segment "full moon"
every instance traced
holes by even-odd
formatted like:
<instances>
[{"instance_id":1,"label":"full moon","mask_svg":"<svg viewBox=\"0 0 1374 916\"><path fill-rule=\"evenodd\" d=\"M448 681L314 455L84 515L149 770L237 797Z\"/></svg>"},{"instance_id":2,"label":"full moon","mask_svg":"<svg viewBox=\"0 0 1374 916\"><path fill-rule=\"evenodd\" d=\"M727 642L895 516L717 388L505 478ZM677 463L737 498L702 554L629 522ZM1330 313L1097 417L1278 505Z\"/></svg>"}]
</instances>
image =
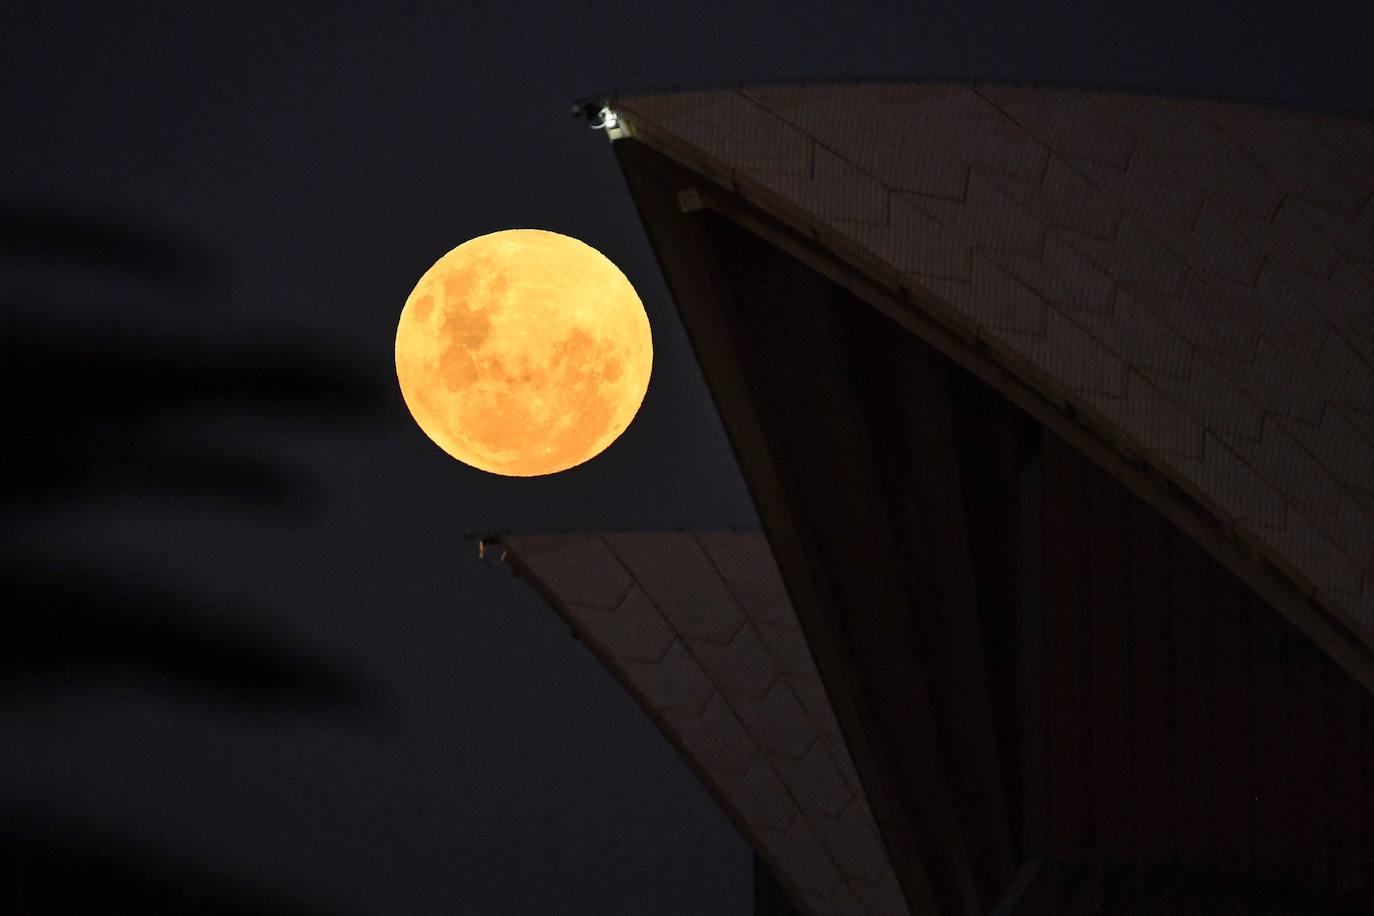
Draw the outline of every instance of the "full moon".
<instances>
[{"instance_id":1,"label":"full moon","mask_svg":"<svg viewBox=\"0 0 1374 916\"><path fill-rule=\"evenodd\" d=\"M500 475L526 477L556 473L590 460L616 440L635 417L646 392L652 366L652 342L648 319L640 299L624 274L597 250L569 236L538 229L511 229L473 238L444 255L420 279L401 310L395 346L397 376L405 403L422 431L449 455L472 467Z\"/></svg>"}]
</instances>

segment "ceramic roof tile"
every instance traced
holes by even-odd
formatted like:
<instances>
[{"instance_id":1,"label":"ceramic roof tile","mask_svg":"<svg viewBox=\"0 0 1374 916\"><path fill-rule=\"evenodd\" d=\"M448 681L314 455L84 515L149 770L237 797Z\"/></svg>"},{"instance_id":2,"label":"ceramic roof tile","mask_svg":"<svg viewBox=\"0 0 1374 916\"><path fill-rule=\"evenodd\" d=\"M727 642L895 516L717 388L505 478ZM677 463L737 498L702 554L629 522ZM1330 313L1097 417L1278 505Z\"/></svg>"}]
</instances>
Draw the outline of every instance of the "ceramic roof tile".
<instances>
[{"instance_id":1,"label":"ceramic roof tile","mask_svg":"<svg viewBox=\"0 0 1374 916\"><path fill-rule=\"evenodd\" d=\"M807 711L813 724L823 736L839 738L840 733L838 724L824 688L818 680L804 674L787 676L787 681L795 694Z\"/></svg>"},{"instance_id":2,"label":"ceramic roof tile","mask_svg":"<svg viewBox=\"0 0 1374 916\"><path fill-rule=\"evenodd\" d=\"M1284 118L1274 118L1263 109L1249 108L1213 103L1199 103L1200 107L1287 193L1297 195L1338 211L1352 213L1357 210L1370 190L1374 190L1374 181L1366 171L1352 170L1347 162L1322 139L1317 124L1324 116L1294 113Z\"/></svg>"},{"instance_id":3,"label":"ceramic roof tile","mask_svg":"<svg viewBox=\"0 0 1374 916\"><path fill-rule=\"evenodd\" d=\"M791 129L772 118L759 117L758 107L737 93L704 92L661 95L636 100L634 107L660 123L671 124L673 131L688 142L718 153L728 152L731 163L740 169L785 175L808 176L812 175L812 139L797 129Z\"/></svg>"},{"instance_id":4,"label":"ceramic roof tile","mask_svg":"<svg viewBox=\"0 0 1374 916\"><path fill-rule=\"evenodd\" d=\"M884 104L888 117L916 124L937 122L942 125L938 141L971 166L1026 177L1037 177L1043 172L1048 153L1046 148L985 98L964 87L915 87L895 86L870 86L863 89Z\"/></svg>"},{"instance_id":5,"label":"ceramic roof tile","mask_svg":"<svg viewBox=\"0 0 1374 916\"><path fill-rule=\"evenodd\" d=\"M1374 225L1365 220L1302 200L1294 200L1293 208L1299 210L1306 219L1317 226L1323 237L1328 240L1347 257L1358 262L1366 261L1374 244Z\"/></svg>"},{"instance_id":6,"label":"ceramic roof tile","mask_svg":"<svg viewBox=\"0 0 1374 916\"><path fill-rule=\"evenodd\" d=\"M1320 460L1323 466L1338 480L1364 490L1374 490L1374 444L1349 418L1347 412L1328 409L1319 425L1286 422L1283 427Z\"/></svg>"},{"instance_id":7,"label":"ceramic roof tile","mask_svg":"<svg viewBox=\"0 0 1374 916\"><path fill-rule=\"evenodd\" d=\"M1239 283L1254 284L1264 255L1253 246L1214 209L1204 208L1193 227L1184 227L1172 222L1141 216L1142 225L1171 251L1198 272Z\"/></svg>"},{"instance_id":8,"label":"ceramic roof tile","mask_svg":"<svg viewBox=\"0 0 1374 916\"><path fill-rule=\"evenodd\" d=\"M1332 508L1344 500L1342 487L1303 445L1300 441L1285 430L1284 425L1276 417L1268 416L1264 420L1262 437L1257 441L1220 433L1219 438L1239 454L1243 454L1265 478L1290 495L1295 505L1304 508Z\"/></svg>"},{"instance_id":9,"label":"ceramic roof tile","mask_svg":"<svg viewBox=\"0 0 1374 916\"><path fill-rule=\"evenodd\" d=\"M1223 287L1231 301L1227 306L1237 315L1227 323L1248 323L1252 329L1288 340L1296 345L1321 348L1330 332L1330 323L1301 289L1311 278L1283 264L1267 261L1261 271L1251 292L1233 285L1214 282L1197 284L1198 291L1207 290L1206 298L1198 297L1198 307L1205 307L1206 299L1215 298Z\"/></svg>"},{"instance_id":10,"label":"ceramic roof tile","mask_svg":"<svg viewBox=\"0 0 1374 916\"><path fill-rule=\"evenodd\" d=\"M843 738L837 735L823 735L822 740L831 750L831 757L847 783L857 792L861 791L861 785L851 757ZM862 800L866 818L872 818L872 813L869 809L866 800Z\"/></svg>"},{"instance_id":11,"label":"ceramic roof tile","mask_svg":"<svg viewBox=\"0 0 1374 916\"><path fill-rule=\"evenodd\" d=\"M850 914L863 914L867 912L852 888L848 883L841 882L830 895L808 894L808 899L811 905L819 912L823 912L829 916L850 916Z\"/></svg>"},{"instance_id":12,"label":"ceramic roof tile","mask_svg":"<svg viewBox=\"0 0 1374 916\"><path fill-rule=\"evenodd\" d=\"M1132 133L1183 179L1219 203L1264 217L1270 216L1284 195L1239 146L1222 132L1195 102L1147 96L1096 92L1092 99L1112 114L1117 123Z\"/></svg>"},{"instance_id":13,"label":"ceramic roof tile","mask_svg":"<svg viewBox=\"0 0 1374 916\"><path fill-rule=\"evenodd\" d=\"M780 678L763 696L741 698L735 705L740 718L763 750L770 754L799 758L809 750L819 735L788 683Z\"/></svg>"},{"instance_id":14,"label":"ceramic roof tile","mask_svg":"<svg viewBox=\"0 0 1374 916\"><path fill-rule=\"evenodd\" d=\"M1209 361L1199 358L1194 361L1187 376L1181 378L1173 373L1156 372L1144 366L1136 368L1181 409L1198 419L1207 430L1227 433L1252 440L1257 439L1261 432L1262 410L1244 394L1243 389Z\"/></svg>"},{"instance_id":15,"label":"ceramic roof tile","mask_svg":"<svg viewBox=\"0 0 1374 916\"><path fill-rule=\"evenodd\" d=\"M1112 397L1097 393L1089 393L1088 397L1091 404L1121 429L1139 441L1149 443L1149 449L1158 454L1199 458L1202 453L1203 428L1197 420L1182 410L1147 379L1135 372L1127 372L1124 397Z\"/></svg>"},{"instance_id":16,"label":"ceramic roof tile","mask_svg":"<svg viewBox=\"0 0 1374 916\"><path fill-rule=\"evenodd\" d=\"M1114 238L1122 207L1096 186L1080 171L1073 168L1060 158L1054 157L1048 162L1045 174L1038 179L1027 179L988 173L996 186L1026 209L1046 226L1104 238Z\"/></svg>"},{"instance_id":17,"label":"ceramic roof tile","mask_svg":"<svg viewBox=\"0 0 1374 916\"><path fill-rule=\"evenodd\" d=\"M618 659L622 668L655 708L697 715L704 710L714 691L704 672L680 638L674 641L660 661L648 662L631 658Z\"/></svg>"},{"instance_id":18,"label":"ceramic roof tile","mask_svg":"<svg viewBox=\"0 0 1374 916\"><path fill-rule=\"evenodd\" d=\"M1264 539L1269 539L1272 531L1282 529L1291 521L1286 501L1276 488L1263 479L1236 451L1214 436L1209 434L1204 436L1204 453L1201 459L1179 458L1176 463L1185 478L1220 506L1225 518L1235 518L1252 524Z\"/></svg>"},{"instance_id":19,"label":"ceramic roof tile","mask_svg":"<svg viewBox=\"0 0 1374 916\"><path fill-rule=\"evenodd\" d=\"M660 661L676 637L643 591L633 586L619 607L611 610L584 605L577 605L580 619L593 638L619 656L652 662Z\"/></svg>"},{"instance_id":20,"label":"ceramic roof tile","mask_svg":"<svg viewBox=\"0 0 1374 916\"><path fill-rule=\"evenodd\" d=\"M759 633L782 672L788 674L805 676L815 671L815 666L810 650L802 633L794 620L775 623L759 622L756 626Z\"/></svg>"},{"instance_id":21,"label":"ceramic roof tile","mask_svg":"<svg viewBox=\"0 0 1374 916\"><path fill-rule=\"evenodd\" d=\"M1081 327L1058 311L1048 311L1044 335L1001 335L1011 340L1014 346L1059 385L1071 392L1094 392L1116 397L1124 397L1127 367Z\"/></svg>"},{"instance_id":22,"label":"ceramic roof tile","mask_svg":"<svg viewBox=\"0 0 1374 916\"><path fill-rule=\"evenodd\" d=\"M873 845L881 842L877 835L868 829L869 818L858 804L849 804L833 816L818 817L814 821L817 831L829 847L846 851L837 860L840 870L849 878L856 878L865 883L874 883L882 877L881 870L875 872L874 864L881 861L880 847Z\"/></svg>"},{"instance_id":23,"label":"ceramic roof tile","mask_svg":"<svg viewBox=\"0 0 1374 916\"><path fill-rule=\"evenodd\" d=\"M1168 322L1167 316L1157 313L1156 300L1119 288L1113 310L1109 314L1075 313L1069 317L1077 325L1091 335L1131 368L1144 372L1185 377L1191 372L1196 353Z\"/></svg>"},{"instance_id":24,"label":"ceramic roof tile","mask_svg":"<svg viewBox=\"0 0 1374 916\"><path fill-rule=\"evenodd\" d=\"M1320 353L1288 346L1280 339L1261 337L1254 352L1244 358L1216 355L1210 359L1256 403L1263 404L1268 411L1311 424L1319 423L1330 402L1358 403L1374 394L1367 386L1361 385L1364 365L1358 354L1335 338L1329 337Z\"/></svg>"},{"instance_id":25,"label":"ceramic roof tile","mask_svg":"<svg viewBox=\"0 0 1374 916\"><path fill-rule=\"evenodd\" d=\"M745 618L707 557L690 533L644 535L636 533L616 533L606 537L607 542L657 606L674 630L682 634L726 645L732 642L745 622ZM675 543L671 553L663 549L662 538L671 538Z\"/></svg>"},{"instance_id":26,"label":"ceramic roof tile","mask_svg":"<svg viewBox=\"0 0 1374 916\"><path fill-rule=\"evenodd\" d=\"M665 709L664 714L670 724L702 764L714 770L744 774L759 756L759 751L723 697L718 693L713 695L699 714Z\"/></svg>"},{"instance_id":27,"label":"ceramic roof tile","mask_svg":"<svg viewBox=\"0 0 1374 916\"><path fill-rule=\"evenodd\" d=\"M745 96L776 115L782 121L806 131L821 144L833 149L843 147L855 166L890 188L924 195L963 200L969 167L954 153L935 142L915 124L885 117L882 104L869 95L827 90L823 87L819 90L799 91L793 88L760 88L742 90Z\"/></svg>"},{"instance_id":28,"label":"ceramic roof tile","mask_svg":"<svg viewBox=\"0 0 1374 916\"><path fill-rule=\"evenodd\" d=\"M612 610L623 601L633 584L632 578L602 539L593 537L571 539L554 535L550 536L530 536L523 542L525 552L540 559L541 575L546 583L565 600L575 604Z\"/></svg>"},{"instance_id":29,"label":"ceramic roof tile","mask_svg":"<svg viewBox=\"0 0 1374 916\"><path fill-rule=\"evenodd\" d=\"M1088 160L1068 159L1068 164L1115 204L1129 213L1174 222L1180 225L1191 225L1200 213L1204 202L1202 194L1174 172L1160 156L1148 148L1138 148L1125 169Z\"/></svg>"},{"instance_id":30,"label":"ceramic roof tile","mask_svg":"<svg viewBox=\"0 0 1374 916\"><path fill-rule=\"evenodd\" d=\"M1118 283L1115 279L1072 244L1070 234L1051 231L1046 234L1044 250L1040 256L1024 256L992 251L986 256L1004 267L1047 301L1071 310L1106 313L1114 310Z\"/></svg>"},{"instance_id":31,"label":"ceramic roof tile","mask_svg":"<svg viewBox=\"0 0 1374 916\"><path fill-rule=\"evenodd\" d=\"M805 818L796 818L784 832L769 832L765 839L765 844L784 865L788 872L798 876L801 888L805 891L826 898L832 895L841 881L841 876L832 859L827 855L809 820Z\"/></svg>"},{"instance_id":32,"label":"ceramic roof tile","mask_svg":"<svg viewBox=\"0 0 1374 916\"><path fill-rule=\"evenodd\" d=\"M744 772L712 772L712 776L728 799L741 811L752 826L768 832L785 831L802 819L800 812L771 763L763 756L754 757Z\"/></svg>"},{"instance_id":33,"label":"ceramic roof tile","mask_svg":"<svg viewBox=\"0 0 1374 916\"><path fill-rule=\"evenodd\" d=\"M889 190L848 160L823 147L814 149L812 172L808 175L759 171L751 172L751 176L768 189L800 204L810 211L827 219L886 225L888 221Z\"/></svg>"},{"instance_id":34,"label":"ceramic roof tile","mask_svg":"<svg viewBox=\"0 0 1374 916\"><path fill-rule=\"evenodd\" d=\"M989 255L974 253L971 260L971 282L922 277L917 279L923 287L995 329L1038 335L1045 334L1046 314L1045 302L1034 290L991 259Z\"/></svg>"},{"instance_id":35,"label":"ceramic roof tile","mask_svg":"<svg viewBox=\"0 0 1374 916\"><path fill-rule=\"evenodd\" d=\"M839 815L849 804L852 798L851 788L832 759L829 747L818 739L800 758L783 755L772 755L772 764L803 810L809 813L833 817Z\"/></svg>"},{"instance_id":36,"label":"ceramic roof tile","mask_svg":"<svg viewBox=\"0 0 1374 916\"><path fill-rule=\"evenodd\" d=\"M1349 546L1353 550L1348 555L1352 563L1366 571L1364 589L1374 588L1374 578L1369 578L1374 571L1374 512L1364 506L1362 502L1346 498L1333 506L1303 508L1306 515L1331 543Z\"/></svg>"},{"instance_id":37,"label":"ceramic roof tile","mask_svg":"<svg viewBox=\"0 0 1374 916\"><path fill-rule=\"evenodd\" d=\"M1343 157L1347 165L1359 169L1367 169L1369 162L1374 161L1374 124L1369 121L1324 116L1313 120L1313 129L1330 148Z\"/></svg>"},{"instance_id":38,"label":"ceramic roof tile","mask_svg":"<svg viewBox=\"0 0 1374 916\"><path fill-rule=\"evenodd\" d=\"M1363 592L1361 598L1353 599L1348 596L1331 592L1320 592L1321 596L1334 604L1340 604L1345 608L1350 620L1357 626L1374 627L1374 575L1367 574L1364 578Z\"/></svg>"},{"instance_id":39,"label":"ceramic roof tile","mask_svg":"<svg viewBox=\"0 0 1374 916\"><path fill-rule=\"evenodd\" d=\"M1244 310L1252 305L1251 299L1233 294L1231 284L1190 273L1182 295L1162 294L1137 288L1130 291L1129 297L1143 305L1177 336L1196 358L1217 352L1238 359L1251 359L1258 346L1259 334L1252 326L1248 316L1227 314L1228 309Z\"/></svg>"},{"instance_id":40,"label":"ceramic roof tile","mask_svg":"<svg viewBox=\"0 0 1374 916\"><path fill-rule=\"evenodd\" d=\"M687 638L688 645L713 682L719 689L732 693L753 696L763 695L781 674L769 650L760 638L752 624L745 624L729 645L723 646L710 641Z\"/></svg>"},{"instance_id":41,"label":"ceramic roof tile","mask_svg":"<svg viewBox=\"0 0 1374 916\"><path fill-rule=\"evenodd\" d=\"M1051 92L1021 87L983 87L977 91L1008 115L1011 119L1046 146L1058 153L1124 169L1137 145L1135 138L1106 114L1083 93L1071 90Z\"/></svg>"},{"instance_id":42,"label":"ceramic roof tile","mask_svg":"<svg viewBox=\"0 0 1374 916\"><path fill-rule=\"evenodd\" d=\"M1310 219L1302 210L1298 202L1286 197L1271 220L1260 218L1239 210L1222 210L1225 219L1268 258L1287 265L1316 277L1325 277L1330 273L1339 256L1338 250L1326 238L1312 231Z\"/></svg>"},{"instance_id":43,"label":"ceramic roof tile","mask_svg":"<svg viewBox=\"0 0 1374 916\"><path fill-rule=\"evenodd\" d=\"M1333 405L1333 409L1339 414L1341 419L1361 436L1368 443L1374 446L1374 407L1359 408L1348 405Z\"/></svg>"},{"instance_id":44,"label":"ceramic roof tile","mask_svg":"<svg viewBox=\"0 0 1374 916\"><path fill-rule=\"evenodd\" d=\"M1188 266L1176 253L1168 249L1154 233L1138 219L1128 215L1122 218L1116 239L1108 240L1064 232L1061 236L1080 250L1102 269L1120 282L1165 293L1175 293L1181 291Z\"/></svg>"},{"instance_id":45,"label":"ceramic roof tile","mask_svg":"<svg viewBox=\"0 0 1374 916\"><path fill-rule=\"evenodd\" d=\"M1298 294L1308 312L1315 306L1316 312L1326 323L1339 332L1366 332L1371 325L1369 302L1374 298L1374 283L1346 258L1340 257L1326 278L1319 279L1281 264L1274 266L1274 271L1288 287Z\"/></svg>"},{"instance_id":46,"label":"ceramic roof tile","mask_svg":"<svg viewBox=\"0 0 1374 916\"><path fill-rule=\"evenodd\" d=\"M976 249L1034 255L1040 252L1043 244L1044 226L1011 197L999 189L984 171L976 170L970 175L966 200L958 201L904 195L907 201Z\"/></svg>"},{"instance_id":47,"label":"ceramic roof tile","mask_svg":"<svg viewBox=\"0 0 1374 916\"><path fill-rule=\"evenodd\" d=\"M778 622L794 621L784 583L774 564L766 541L753 532L705 532L697 535L697 539L726 583L727 587L745 613L755 620Z\"/></svg>"},{"instance_id":48,"label":"ceramic roof tile","mask_svg":"<svg viewBox=\"0 0 1374 916\"><path fill-rule=\"evenodd\" d=\"M873 883L849 882L870 916L899 916L906 913L907 909L899 886L894 877L888 875Z\"/></svg>"},{"instance_id":49,"label":"ceramic roof tile","mask_svg":"<svg viewBox=\"0 0 1374 916\"><path fill-rule=\"evenodd\" d=\"M843 222L838 224L841 231L876 255L886 260L901 272L926 277L968 280L970 252L968 244L910 203L900 195L893 195L890 201L890 221L885 225Z\"/></svg>"},{"instance_id":50,"label":"ceramic roof tile","mask_svg":"<svg viewBox=\"0 0 1374 916\"><path fill-rule=\"evenodd\" d=\"M1358 334L1348 330L1343 334L1346 339L1364 358L1368 364L1374 365L1374 334Z\"/></svg>"},{"instance_id":51,"label":"ceramic roof tile","mask_svg":"<svg viewBox=\"0 0 1374 916\"><path fill-rule=\"evenodd\" d=\"M1278 546L1319 589L1338 595L1343 603L1361 595L1361 572L1348 556L1336 549L1330 539L1317 528L1303 512L1295 508L1288 513L1287 525L1264 533L1265 538Z\"/></svg>"}]
</instances>

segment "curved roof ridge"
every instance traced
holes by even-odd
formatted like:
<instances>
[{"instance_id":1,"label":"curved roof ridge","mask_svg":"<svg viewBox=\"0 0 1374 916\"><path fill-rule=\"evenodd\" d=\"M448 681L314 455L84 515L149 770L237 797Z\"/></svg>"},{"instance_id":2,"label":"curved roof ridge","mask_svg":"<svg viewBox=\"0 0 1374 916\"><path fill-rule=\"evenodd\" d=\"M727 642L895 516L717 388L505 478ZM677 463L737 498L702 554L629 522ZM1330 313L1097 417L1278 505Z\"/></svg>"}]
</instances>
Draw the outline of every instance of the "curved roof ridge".
<instances>
[{"instance_id":1,"label":"curved roof ridge","mask_svg":"<svg viewBox=\"0 0 1374 916\"><path fill-rule=\"evenodd\" d=\"M617 87L577 97L572 104L575 114L621 98L758 88L816 88L846 86L942 86L968 88L1009 88L1087 91L1172 99L1259 106L1281 110L1374 119L1374 109L1325 104L1289 98L1255 97L1234 93L1134 84L1110 84L1042 79L977 79L952 75L933 74L926 77L892 76L818 77L774 77Z\"/></svg>"}]
</instances>

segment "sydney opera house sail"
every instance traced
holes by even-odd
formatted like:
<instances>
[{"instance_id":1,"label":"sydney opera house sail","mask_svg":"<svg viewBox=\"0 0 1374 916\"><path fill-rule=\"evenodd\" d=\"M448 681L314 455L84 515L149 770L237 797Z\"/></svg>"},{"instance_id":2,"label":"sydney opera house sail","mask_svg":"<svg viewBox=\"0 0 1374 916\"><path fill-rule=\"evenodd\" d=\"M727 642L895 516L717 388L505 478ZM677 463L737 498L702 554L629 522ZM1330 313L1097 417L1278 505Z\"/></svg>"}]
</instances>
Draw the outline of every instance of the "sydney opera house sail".
<instances>
[{"instance_id":1,"label":"sydney opera house sail","mask_svg":"<svg viewBox=\"0 0 1374 916\"><path fill-rule=\"evenodd\" d=\"M513 570L533 583L660 725L750 842L792 908L805 913L1374 913L1374 557L1374 122L1359 117L1235 103L1059 88L862 84L752 87L612 96L583 103L606 130L757 507L763 532L501 534Z\"/></svg>"}]
</instances>

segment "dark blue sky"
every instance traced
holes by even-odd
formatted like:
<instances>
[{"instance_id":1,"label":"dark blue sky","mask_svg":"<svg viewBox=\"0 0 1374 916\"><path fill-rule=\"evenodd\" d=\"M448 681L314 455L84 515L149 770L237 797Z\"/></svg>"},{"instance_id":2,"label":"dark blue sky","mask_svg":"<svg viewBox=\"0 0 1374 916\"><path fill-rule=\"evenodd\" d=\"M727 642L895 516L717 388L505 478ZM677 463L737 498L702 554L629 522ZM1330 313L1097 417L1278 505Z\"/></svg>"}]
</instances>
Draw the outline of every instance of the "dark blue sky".
<instances>
[{"instance_id":1,"label":"dark blue sky","mask_svg":"<svg viewBox=\"0 0 1374 916\"><path fill-rule=\"evenodd\" d=\"M1292 4L1030 0L1013 3L477 3L341 5L65 4L9 3L0 10L0 391L7 426L0 500L0 574L10 606L0 676L0 853L30 861L27 896L39 894L49 859L88 864L91 883L147 873L149 885L226 889L247 899L336 913L747 913L751 855L721 813L643 714L532 592L480 563L463 531L754 526L753 511L606 141L567 113L573 99L607 89L790 78L1049 80L1374 111L1374 15L1363 1ZM395 385L392 348L396 317L415 280L443 252L478 233L528 225L583 238L616 262L641 291L655 332L655 374L639 419L605 455L564 475L530 480L492 478L448 459L410 421Z\"/></svg>"}]
</instances>

